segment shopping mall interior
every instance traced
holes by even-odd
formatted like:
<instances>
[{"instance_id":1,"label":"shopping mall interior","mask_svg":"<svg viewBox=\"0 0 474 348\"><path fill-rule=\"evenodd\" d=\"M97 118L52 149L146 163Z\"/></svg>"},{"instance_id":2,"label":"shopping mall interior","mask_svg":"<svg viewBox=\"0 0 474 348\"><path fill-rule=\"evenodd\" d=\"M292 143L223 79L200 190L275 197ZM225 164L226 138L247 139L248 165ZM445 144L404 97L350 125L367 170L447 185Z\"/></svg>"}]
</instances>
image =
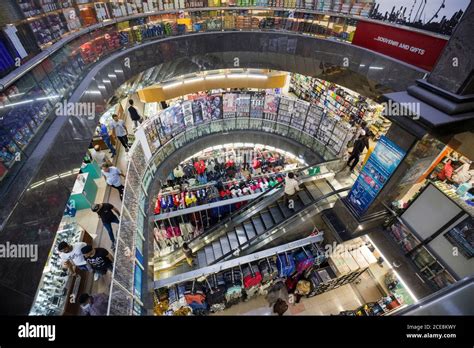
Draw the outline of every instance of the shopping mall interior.
<instances>
[{"instance_id":1,"label":"shopping mall interior","mask_svg":"<svg viewBox=\"0 0 474 348\"><path fill-rule=\"evenodd\" d=\"M3 0L0 21L0 314L40 316L250 316L255 315L330 316L474 315L474 44L474 4L469 1L424 1L343 0Z\"/></svg>"}]
</instances>

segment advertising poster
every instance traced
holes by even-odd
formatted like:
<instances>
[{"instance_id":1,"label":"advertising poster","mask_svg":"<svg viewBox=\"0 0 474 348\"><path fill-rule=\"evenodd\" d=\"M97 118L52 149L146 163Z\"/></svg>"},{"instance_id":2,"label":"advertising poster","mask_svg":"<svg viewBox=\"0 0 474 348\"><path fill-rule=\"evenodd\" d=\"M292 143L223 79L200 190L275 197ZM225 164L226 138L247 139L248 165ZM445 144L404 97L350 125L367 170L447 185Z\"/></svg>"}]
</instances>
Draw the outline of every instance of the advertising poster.
<instances>
[{"instance_id":1,"label":"advertising poster","mask_svg":"<svg viewBox=\"0 0 474 348\"><path fill-rule=\"evenodd\" d=\"M237 103L237 95L233 93L225 93L223 97L223 116L224 118L228 118L235 117L236 112L237 108L236 101Z\"/></svg>"},{"instance_id":2,"label":"advertising poster","mask_svg":"<svg viewBox=\"0 0 474 348\"><path fill-rule=\"evenodd\" d=\"M192 101L186 101L182 103L183 114L184 118L184 122L186 127L190 127L193 126L193 116Z\"/></svg>"},{"instance_id":3,"label":"advertising poster","mask_svg":"<svg viewBox=\"0 0 474 348\"><path fill-rule=\"evenodd\" d=\"M208 97L209 103L209 112L211 115L211 119L213 120L222 119L222 95L212 95Z\"/></svg>"},{"instance_id":4,"label":"advertising poster","mask_svg":"<svg viewBox=\"0 0 474 348\"><path fill-rule=\"evenodd\" d=\"M275 120L278 109L279 102L279 98L277 95L271 94L267 94L265 97L263 111L265 115L265 118Z\"/></svg>"},{"instance_id":5,"label":"advertising poster","mask_svg":"<svg viewBox=\"0 0 474 348\"><path fill-rule=\"evenodd\" d=\"M349 203L359 216L365 213L372 202L398 166L405 155L405 151L400 148L383 135L378 142L354 184L347 198Z\"/></svg>"},{"instance_id":6,"label":"advertising poster","mask_svg":"<svg viewBox=\"0 0 474 348\"><path fill-rule=\"evenodd\" d=\"M359 21L352 43L353 44L362 47L387 55L426 70L431 71L442 51L447 43L446 39L408 30L371 22Z\"/></svg>"},{"instance_id":7,"label":"advertising poster","mask_svg":"<svg viewBox=\"0 0 474 348\"><path fill-rule=\"evenodd\" d=\"M160 116L162 133L166 138L183 130L185 126L183 111L181 106L182 105L178 104L168 108L163 111Z\"/></svg>"},{"instance_id":8,"label":"advertising poster","mask_svg":"<svg viewBox=\"0 0 474 348\"><path fill-rule=\"evenodd\" d=\"M210 121L212 117L211 112L210 101L208 97L203 97L195 100L199 103L200 103L202 114L202 122L205 122L203 123Z\"/></svg>"},{"instance_id":9,"label":"advertising poster","mask_svg":"<svg viewBox=\"0 0 474 348\"><path fill-rule=\"evenodd\" d=\"M203 117L202 113L201 104L198 100L193 100L192 103L192 111L194 119L194 124L197 125L203 123Z\"/></svg>"}]
</instances>

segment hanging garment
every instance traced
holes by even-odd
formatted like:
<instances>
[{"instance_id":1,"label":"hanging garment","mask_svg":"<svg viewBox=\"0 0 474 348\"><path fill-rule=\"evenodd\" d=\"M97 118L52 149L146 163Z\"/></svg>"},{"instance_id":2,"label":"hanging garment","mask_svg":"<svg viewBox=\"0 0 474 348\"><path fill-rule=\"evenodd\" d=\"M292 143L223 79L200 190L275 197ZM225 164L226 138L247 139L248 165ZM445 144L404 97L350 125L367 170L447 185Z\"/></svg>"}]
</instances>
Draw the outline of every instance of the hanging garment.
<instances>
[{"instance_id":1,"label":"hanging garment","mask_svg":"<svg viewBox=\"0 0 474 348\"><path fill-rule=\"evenodd\" d=\"M243 276L244 287L247 289L256 286L260 284L262 280L262 276L259 269L257 265L253 264L255 265L250 265L243 267Z\"/></svg>"},{"instance_id":2,"label":"hanging garment","mask_svg":"<svg viewBox=\"0 0 474 348\"><path fill-rule=\"evenodd\" d=\"M297 251L294 255L296 262L296 267L297 273L301 274L302 273L307 269L313 266L315 259L313 255L312 255L303 248L302 249L302 250L298 252Z\"/></svg>"},{"instance_id":3,"label":"hanging garment","mask_svg":"<svg viewBox=\"0 0 474 348\"><path fill-rule=\"evenodd\" d=\"M277 266L279 273L279 277L283 278L288 277L296 271L295 263L292 256L290 256L286 253L282 254L277 255Z\"/></svg>"},{"instance_id":4,"label":"hanging garment","mask_svg":"<svg viewBox=\"0 0 474 348\"><path fill-rule=\"evenodd\" d=\"M262 260L258 263L259 269L262 275L262 283L270 282L278 276L278 270L277 266L273 260L269 259L264 259L266 260Z\"/></svg>"},{"instance_id":5,"label":"hanging garment","mask_svg":"<svg viewBox=\"0 0 474 348\"><path fill-rule=\"evenodd\" d=\"M158 196L155 206L154 210L154 214L160 214L161 210L161 203L160 205L161 198L162 197Z\"/></svg>"},{"instance_id":6,"label":"hanging garment","mask_svg":"<svg viewBox=\"0 0 474 348\"><path fill-rule=\"evenodd\" d=\"M176 178L181 178L185 175L183 169L184 168L180 165L179 165L174 169L173 173Z\"/></svg>"},{"instance_id":7,"label":"hanging garment","mask_svg":"<svg viewBox=\"0 0 474 348\"><path fill-rule=\"evenodd\" d=\"M203 174L206 170L206 166L203 160L200 160L194 163L194 167L196 171L197 174Z\"/></svg>"},{"instance_id":8,"label":"hanging garment","mask_svg":"<svg viewBox=\"0 0 474 348\"><path fill-rule=\"evenodd\" d=\"M197 199L193 192L188 192L185 196L185 202L187 207L190 207L196 205Z\"/></svg>"}]
</instances>

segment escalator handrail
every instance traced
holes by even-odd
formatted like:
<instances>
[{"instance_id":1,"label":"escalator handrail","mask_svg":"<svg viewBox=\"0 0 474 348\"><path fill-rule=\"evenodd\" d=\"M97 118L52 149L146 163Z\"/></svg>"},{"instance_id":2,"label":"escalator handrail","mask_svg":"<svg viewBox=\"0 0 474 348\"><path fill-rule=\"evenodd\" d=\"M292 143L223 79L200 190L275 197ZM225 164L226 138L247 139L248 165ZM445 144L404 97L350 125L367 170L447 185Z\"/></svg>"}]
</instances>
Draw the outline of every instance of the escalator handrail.
<instances>
[{"instance_id":1,"label":"escalator handrail","mask_svg":"<svg viewBox=\"0 0 474 348\"><path fill-rule=\"evenodd\" d=\"M237 216L254 207L264 199L268 197L266 196L271 193L271 195L275 194L283 185L285 181L282 181L275 186L269 190L263 192L250 203L245 205L233 212L227 217L214 226L212 228L193 238L187 242L191 249L193 248L192 243L198 240L203 237L213 233L221 228L226 224L233 220ZM296 173L300 173L304 171L318 166L327 165L327 164L341 162L341 159L337 159L328 161L303 167L296 170ZM165 261L168 258L175 254L175 251L169 254L162 257L160 261ZM178 256L173 263L175 263L180 257L184 255L181 250L176 250L182 252Z\"/></svg>"},{"instance_id":2,"label":"escalator handrail","mask_svg":"<svg viewBox=\"0 0 474 348\"><path fill-rule=\"evenodd\" d=\"M339 189L331 192L320 197L316 200L306 207L302 208L304 209L310 206L313 206L326 199L334 195L337 195L343 192L349 191L352 187L344 187L346 188ZM223 259L234 253L236 249L234 249L220 257L221 258L217 258L212 262L209 264L211 265L221 261ZM239 245L239 249L250 244L257 239L261 237L261 235L257 235L253 238L248 240L243 244ZM286 219L282 220L280 223L275 225L270 228L274 229L280 225L286 223L290 219L297 215L296 211L295 214Z\"/></svg>"}]
</instances>

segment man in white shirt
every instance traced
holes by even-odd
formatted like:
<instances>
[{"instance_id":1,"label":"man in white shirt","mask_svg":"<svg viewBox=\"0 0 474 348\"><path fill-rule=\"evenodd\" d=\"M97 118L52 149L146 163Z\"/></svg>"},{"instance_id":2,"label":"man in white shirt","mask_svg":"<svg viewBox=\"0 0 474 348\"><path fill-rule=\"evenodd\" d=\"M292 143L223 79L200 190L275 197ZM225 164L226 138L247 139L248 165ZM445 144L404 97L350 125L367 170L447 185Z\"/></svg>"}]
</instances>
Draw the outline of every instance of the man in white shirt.
<instances>
[{"instance_id":1,"label":"man in white shirt","mask_svg":"<svg viewBox=\"0 0 474 348\"><path fill-rule=\"evenodd\" d=\"M126 152L128 152L129 148L128 141L128 131L123 120L119 120L118 115L115 114L111 116L113 120L110 125L113 131L113 134L117 137L124 147Z\"/></svg>"},{"instance_id":2,"label":"man in white shirt","mask_svg":"<svg viewBox=\"0 0 474 348\"><path fill-rule=\"evenodd\" d=\"M75 243L71 245L64 241L63 241L58 244L59 257L63 262L63 266L70 270L72 275L75 276L76 274L76 267L82 270L92 271L91 267L86 261L82 253L81 249L88 244L81 242Z\"/></svg>"},{"instance_id":3,"label":"man in white shirt","mask_svg":"<svg viewBox=\"0 0 474 348\"><path fill-rule=\"evenodd\" d=\"M287 203L289 209L294 210L294 197L296 193L300 190L298 181L295 178L295 177L294 173L290 172L285 179L284 190L286 198L286 205Z\"/></svg>"},{"instance_id":4,"label":"man in white shirt","mask_svg":"<svg viewBox=\"0 0 474 348\"><path fill-rule=\"evenodd\" d=\"M111 164L111 162L107 156L105 152L100 150L100 146L99 145L95 145L94 148L90 149L91 156L94 161L99 165L101 166L102 164L107 163Z\"/></svg>"},{"instance_id":5,"label":"man in white shirt","mask_svg":"<svg viewBox=\"0 0 474 348\"><path fill-rule=\"evenodd\" d=\"M102 164L102 174L105 179L107 184L115 188L119 191L120 199L123 200L123 193L124 187L121 182L121 177L125 178L125 177L118 168L114 167L107 163L103 163L105 164Z\"/></svg>"}]
</instances>

